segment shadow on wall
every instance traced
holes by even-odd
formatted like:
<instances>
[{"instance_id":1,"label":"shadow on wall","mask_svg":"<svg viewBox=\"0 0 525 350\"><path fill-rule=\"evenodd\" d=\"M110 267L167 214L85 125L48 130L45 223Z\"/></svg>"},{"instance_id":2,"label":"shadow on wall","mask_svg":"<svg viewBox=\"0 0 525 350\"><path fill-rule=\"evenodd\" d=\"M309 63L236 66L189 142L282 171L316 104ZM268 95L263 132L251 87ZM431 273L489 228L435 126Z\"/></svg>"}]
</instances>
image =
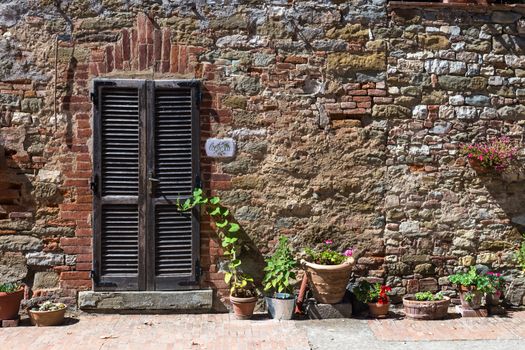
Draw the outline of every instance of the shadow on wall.
<instances>
[{"instance_id":1,"label":"shadow on wall","mask_svg":"<svg viewBox=\"0 0 525 350\"><path fill-rule=\"evenodd\" d=\"M525 235L525 166L521 164L517 164L501 173L497 173L491 172L478 175L483 182L485 187L490 193L493 200L495 200L508 219L510 219L510 223L521 235Z\"/></svg>"},{"instance_id":2,"label":"shadow on wall","mask_svg":"<svg viewBox=\"0 0 525 350\"><path fill-rule=\"evenodd\" d=\"M16 155L18 151L4 147L6 140L2 139L0 133L0 283L22 281L27 284L32 285L34 272L30 272L27 266L24 252L30 250L41 248L40 240L26 234L31 230L34 222L35 202L32 197L33 186L27 174L17 166L11 157Z\"/></svg>"}]
</instances>

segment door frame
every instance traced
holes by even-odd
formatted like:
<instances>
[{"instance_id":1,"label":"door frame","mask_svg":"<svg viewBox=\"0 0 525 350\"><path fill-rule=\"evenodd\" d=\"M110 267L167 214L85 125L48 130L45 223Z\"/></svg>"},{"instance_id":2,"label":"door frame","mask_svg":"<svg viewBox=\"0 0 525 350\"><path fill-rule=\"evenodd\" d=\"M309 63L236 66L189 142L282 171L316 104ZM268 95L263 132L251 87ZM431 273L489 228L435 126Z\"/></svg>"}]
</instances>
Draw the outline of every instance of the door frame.
<instances>
[{"instance_id":1,"label":"door frame","mask_svg":"<svg viewBox=\"0 0 525 350\"><path fill-rule=\"evenodd\" d=\"M171 278L169 287L156 286L155 277L155 207L152 202L153 196L152 182L148 180L150 171L154 170L155 166L154 150L155 146L155 88L191 88L192 110L191 132L192 142L192 188L201 187L200 172L200 120L199 107L201 92L201 82L197 80L162 80L97 78L92 81L91 96L93 104L92 122L93 130L93 174L90 184L93 195L92 225L93 231L93 259L91 275L94 282L93 287L95 291L124 291L183 290L198 289L201 275L200 260L200 208L196 207L191 210L192 222L192 270L190 278ZM138 211L138 274L136 284L131 277L112 277L106 280L101 274L102 268L102 205L105 204L101 194L101 178L102 125L101 90L105 87L130 88L138 88L139 114L139 183L137 203ZM115 287L116 278L125 287ZM120 204L127 204L125 200Z\"/></svg>"}]
</instances>

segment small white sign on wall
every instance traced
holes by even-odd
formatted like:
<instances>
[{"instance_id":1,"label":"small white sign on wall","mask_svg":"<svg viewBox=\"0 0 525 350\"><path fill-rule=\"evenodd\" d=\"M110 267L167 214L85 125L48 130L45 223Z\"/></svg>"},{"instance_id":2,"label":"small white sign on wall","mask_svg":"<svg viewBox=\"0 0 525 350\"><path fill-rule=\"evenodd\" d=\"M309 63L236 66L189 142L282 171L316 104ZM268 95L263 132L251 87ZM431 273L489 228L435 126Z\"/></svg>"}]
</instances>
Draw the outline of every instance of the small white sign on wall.
<instances>
[{"instance_id":1,"label":"small white sign on wall","mask_svg":"<svg viewBox=\"0 0 525 350\"><path fill-rule=\"evenodd\" d=\"M236 144L234 140L230 138L225 138L221 139L217 138L210 138L206 140L205 146L206 156L214 158L229 158L235 155L236 148Z\"/></svg>"}]
</instances>

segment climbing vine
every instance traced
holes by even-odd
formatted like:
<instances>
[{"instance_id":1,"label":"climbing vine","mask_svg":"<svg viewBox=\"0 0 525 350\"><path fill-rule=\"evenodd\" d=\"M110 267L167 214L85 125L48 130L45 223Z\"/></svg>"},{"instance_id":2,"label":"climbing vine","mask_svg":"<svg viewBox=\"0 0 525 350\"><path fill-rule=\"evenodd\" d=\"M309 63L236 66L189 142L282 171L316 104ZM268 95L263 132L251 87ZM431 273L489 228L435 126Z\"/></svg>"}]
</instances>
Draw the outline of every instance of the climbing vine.
<instances>
[{"instance_id":1,"label":"climbing vine","mask_svg":"<svg viewBox=\"0 0 525 350\"><path fill-rule=\"evenodd\" d=\"M242 262L239 257L241 245L239 237L240 229L240 225L232 221L230 210L222 206L220 198L215 196L210 198L206 197L202 189L198 188L193 191L191 198L186 199L182 204L178 199L176 204L179 211L185 212L199 206L205 210L211 217L214 222L217 229L217 235L221 241L221 245L224 251L224 256L229 260L226 268L224 280L229 286L231 295L237 297L248 297L255 296L254 278L243 272L241 267Z\"/></svg>"}]
</instances>

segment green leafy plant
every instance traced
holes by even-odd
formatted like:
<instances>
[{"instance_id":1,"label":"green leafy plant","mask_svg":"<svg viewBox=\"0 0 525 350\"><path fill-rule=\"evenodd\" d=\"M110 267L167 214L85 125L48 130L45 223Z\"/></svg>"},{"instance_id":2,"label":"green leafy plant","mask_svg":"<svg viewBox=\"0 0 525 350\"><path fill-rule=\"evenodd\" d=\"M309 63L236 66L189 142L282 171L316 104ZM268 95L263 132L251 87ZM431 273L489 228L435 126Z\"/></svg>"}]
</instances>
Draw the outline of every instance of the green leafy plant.
<instances>
[{"instance_id":1,"label":"green leafy plant","mask_svg":"<svg viewBox=\"0 0 525 350\"><path fill-rule=\"evenodd\" d=\"M391 287L378 283L372 284L364 279L363 281L361 281L354 287L353 292L358 300L364 303L374 303L385 304L389 302L389 298L387 292L391 291Z\"/></svg>"},{"instance_id":2,"label":"green leafy plant","mask_svg":"<svg viewBox=\"0 0 525 350\"><path fill-rule=\"evenodd\" d=\"M351 248L346 250L342 253L335 251L331 248L333 241L331 240L326 240L322 249L316 250L309 248L305 248L305 253L307 256L307 260L314 263L324 265L337 265L342 263L354 254Z\"/></svg>"},{"instance_id":3,"label":"green leafy plant","mask_svg":"<svg viewBox=\"0 0 525 350\"><path fill-rule=\"evenodd\" d=\"M492 293L494 290L489 277L485 274L479 274L476 269L473 265L468 272L462 272L451 275L448 278L451 283L464 287L467 291L465 293L465 300L469 302L473 300L474 292L487 293Z\"/></svg>"},{"instance_id":4,"label":"green leafy plant","mask_svg":"<svg viewBox=\"0 0 525 350\"><path fill-rule=\"evenodd\" d=\"M288 243L288 238L282 235L279 239L279 243L276 250L273 255L266 259L265 275L263 280L264 290L268 292L272 290L277 293L286 293L293 294L293 287L289 282L296 277L294 270L297 265L297 263L293 256Z\"/></svg>"},{"instance_id":5,"label":"green leafy plant","mask_svg":"<svg viewBox=\"0 0 525 350\"><path fill-rule=\"evenodd\" d=\"M66 305L62 303L55 303L50 301L46 301L46 302L32 308L32 311L55 311L60 310L66 308Z\"/></svg>"},{"instance_id":6,"label":"green leafy plant","mask_svg":"<svg viewBox=\"0 0 525 350\"><path fill-rule=\"evenodd\" d=\"M0 284L0 292L8 293L12 293L17 291L20 290L21 286L21 284L17 283L3 283L5 284Z\"/></svg>"},{"instance_id":7,"label":"green leafy plant","mask_svg":"<svg viewBox=\"0 0 525 350\"><path fill-rule=\"evenodd\" d=\"M176 204L179 211L188 211L197 206L202 206L211 217L215 224L217 234L220 240L224 255L228 260L224 280L229 286L231 295L237 297L251 297L256 295L254 280L251 276L243 272L241 267L242 263L239 257L241 245L239 239L240 227L237 223L233 222L229 210L221 205L221 201L219 197L215 197L207 198L202 189L198 188L193 191L192 196L183 202L177 201Z\"/></svg>"},{"instance_id":8,"label":"green leafy plant","mask_svg":"<svg viewBox=\"0 0 525 350\"><path fill-rule=\"evenodd\" d=\"M415 299L418 301L434 301L443 300L444 298L443 294L440 292L439 292L434 295L432 292L427 291L425 292L419 292L415 294Z\"/></svg>"}]
</instances>

